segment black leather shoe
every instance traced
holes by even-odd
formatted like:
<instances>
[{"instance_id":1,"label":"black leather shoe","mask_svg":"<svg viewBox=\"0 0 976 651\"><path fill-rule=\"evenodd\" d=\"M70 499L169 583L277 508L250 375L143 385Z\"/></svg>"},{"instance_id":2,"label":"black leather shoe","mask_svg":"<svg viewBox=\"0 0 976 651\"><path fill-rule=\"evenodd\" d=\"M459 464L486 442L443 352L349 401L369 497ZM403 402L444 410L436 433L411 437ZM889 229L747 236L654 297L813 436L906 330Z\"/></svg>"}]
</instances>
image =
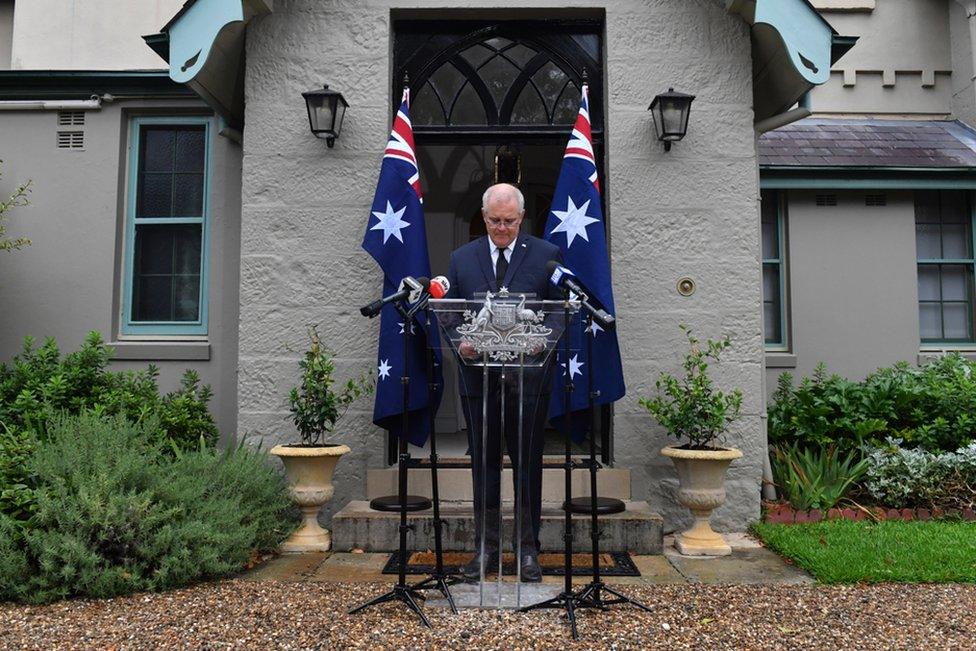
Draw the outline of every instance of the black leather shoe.
<instances>
[{"instance_id":1,"label":"black leather shoe","mask_svg":"<svg viewBox=\"0 0 976 651\"><path fill-rule=\"evenodd\" d=\"M541 582L542 578L542 571L538 561L537 555L532 553L527 553L522 555L520 566L521 581L526 582Z\"/></svg>"},{"instance_id":2,"label":"black leather shoe","mask_svg":"<svg viewBox=\"0 0 976 651\"><path fill-rule=\"evenodd\" d=\"M476 553L472 559L468 563L464 565L461 571L462 575L467 581L476 582L480 580L481 564L482 555ZM492 568L492 558L497 564L497 559L498 555L496 551L489 550L485 563L485 573L488 574Z\"/></svg>"}]
</instances>

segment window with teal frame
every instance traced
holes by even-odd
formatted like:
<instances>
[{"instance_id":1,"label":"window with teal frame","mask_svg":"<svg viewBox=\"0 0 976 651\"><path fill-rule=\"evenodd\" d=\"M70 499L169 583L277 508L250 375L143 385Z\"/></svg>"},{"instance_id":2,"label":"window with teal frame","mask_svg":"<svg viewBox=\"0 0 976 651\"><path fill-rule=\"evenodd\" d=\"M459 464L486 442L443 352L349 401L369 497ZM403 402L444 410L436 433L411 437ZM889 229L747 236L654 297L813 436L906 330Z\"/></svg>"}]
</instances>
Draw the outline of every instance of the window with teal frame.
<instances>
[{"instance_id":1,"label":"window with teal frame","mask_svg":"<svg viewBox=\"0 0 976 651\"><path fill-rule=\"evenodd\" d=\"M767 349L776 350L785 350L787 346L786 329L785 269L783 197L780 192L766 190L761 194L763 300L763 317L765 344Z\"/></svg>"},{"instance_id":2,"label":"window with teal frame","mask_svg":"<svg viewBox=\"0 0 976 651\"><path fill-rule=\"evenodd\" d=\"M121 329L122 335L169 336L198 336L207 334L207 290L210 164L212 131L210 117L139 117L131 120L129 134L123 299Z\"/></svg>"},{"instance_id":3,"label":"window with teal frame","mask_svg":"<svg viewBox=\"0 0 976 651\"><path fill-rule=\"evenodd\" d=\"M915 209L920 337L923 344L945 344L974 343L974 258L972 202L970 193L959 190L933 190L915 192Z\"/></svg>"}]
</instances>

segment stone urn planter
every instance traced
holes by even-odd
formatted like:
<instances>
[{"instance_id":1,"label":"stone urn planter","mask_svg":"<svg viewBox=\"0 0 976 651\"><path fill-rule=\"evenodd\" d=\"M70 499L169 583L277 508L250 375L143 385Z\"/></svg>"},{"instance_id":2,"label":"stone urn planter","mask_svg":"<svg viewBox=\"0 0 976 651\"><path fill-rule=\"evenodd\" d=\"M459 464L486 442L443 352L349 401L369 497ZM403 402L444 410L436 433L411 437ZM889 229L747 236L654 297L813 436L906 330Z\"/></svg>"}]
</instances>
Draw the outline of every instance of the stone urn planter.
<instances>
[{"instance_id":1,"label":"stone urn planter","mask_svg":"<svg viewBox=\"0 0 976 651\"><path fill-rule=\"evenodd\" d=\"M725 481L727 468L733 460L742 457L743 453L737 449L719 449L699 450L668 446L661 450L662 455L671 458L679 477L678 502L690 509L696 521L692 527L676 536L675 545L679 553L686 555L707 556L722 556L731 554L731 548L721 535L712 529L709 522L711 512L723 504L726 498Z\"/></svg>"},{"instance_id":2,"label":"stone urn planter","mask_svg":"<svg viewBox=\"0 0 976 651\"><path fill-rule=\"evenodd\" d=\"M334 496L333 475L339 458L352 450L347 446L338 443L314 446L294 445L277 445L270 452L282 460L294 503L299 506L303 516L303 524L281 545L281 551L288 553L327 551L331 550L331 532L318 524L318 515L321 507Z\"/></svg>"}]
</instances>

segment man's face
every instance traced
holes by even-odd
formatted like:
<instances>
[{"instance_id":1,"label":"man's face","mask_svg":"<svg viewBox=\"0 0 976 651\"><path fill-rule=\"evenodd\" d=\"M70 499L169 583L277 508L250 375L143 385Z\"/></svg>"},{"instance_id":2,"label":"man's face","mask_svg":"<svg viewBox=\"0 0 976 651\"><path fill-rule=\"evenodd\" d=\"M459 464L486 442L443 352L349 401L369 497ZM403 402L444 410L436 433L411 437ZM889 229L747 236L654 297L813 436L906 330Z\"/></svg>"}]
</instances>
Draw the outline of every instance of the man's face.
<instances>
[{"instance_id":1,"label":"man's face","mask_svg":"<svg viewBox=\"0 0 976 651\"><path fill-rule=\"evenodd\" d=\"M513 198L507 198L502 200L489 202L483 213L487 231L492 242L499 248L505 248L517 238L522 220L524 211L519 211L517 200Z\"/></svg>"}]
</instances>

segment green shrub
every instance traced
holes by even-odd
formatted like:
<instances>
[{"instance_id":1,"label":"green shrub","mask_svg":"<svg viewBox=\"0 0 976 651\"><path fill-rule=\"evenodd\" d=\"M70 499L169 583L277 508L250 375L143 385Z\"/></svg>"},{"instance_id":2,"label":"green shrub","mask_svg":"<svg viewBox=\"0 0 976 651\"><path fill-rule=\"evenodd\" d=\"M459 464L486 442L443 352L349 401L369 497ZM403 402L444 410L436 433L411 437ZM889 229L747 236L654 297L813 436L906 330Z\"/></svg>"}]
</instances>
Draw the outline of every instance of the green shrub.
<instances>
[{"instance_id":1,"label":"green shrub","mask_svg":"<svg viewBox=\"0 0 976 651\"><path fill-rule=\"evenodd\" d=\"M908 449L901 447L902 441L889 438L885 446L872 449L867 457L868 467L865 485L870 495L881 504L897 508L915 507L970 508L976 506L976 442L955 452L935 454L920 448Z\"/></svg>"},{"instance_id":2,"label":"green shrub","mask_svg":"<svg viewBox=\"0 0 976 651\"><path fill-rule=\"evenodd\" d=\"M794 443L792 446L773 447L772 467L776 484L784 496L796 510L818 509L826 511L839 503L866 473L868 466L867 459L860 459L857 451L842 453L832 446L825 449L805 449Z\"/></svg>"},{"instance_id":3,"label":"green shrub","mask_svg":"<svg viewBox=\"0 0 976 651\"><path fill-rule=\"evenodd\" d=\"M21 353L9 364L0 364L0 423L17 430L30 429L42 437L50 415L65 411L74 415L88 408L105 415L122 414L136 423L153 418L158 421L163 436L181 447L195 446L202 435L208 443L216 443L219 433L207 407L213 391L207 386L200 387L199 375L190 369L185 372L180 390L160 397L157 381L158 369L152 365L141 371L112 372L107 370L112 352L98 332L90 332L79 350L62 356L56 342L49 338L36 349L34 339L27 336Z\"/></svg>"},{"instance_id":4,"label":"green shrub","mask_svg":"<svg viewBox=\"0 0 976 651\"><path fill-rule=\"evenodd\" d=\"M28 526L20 526L0 513L0 598L41 603L74 596L107 597L145 590L154 591L185 585L198 580L222 576L241 569L254 550L274 548L293 528L290 503L283 477L268 464L265 453L242 446L220 453L202 441L196 449L166 453L154 419L136 423L119 414L108 418L89 411L79 415L51 417L46 437L37 441L28 464L36 479L37 508Z\"/></svg>"},{"instance_id":5,"label":"green shrub","mask_svg":"<svg viewBox=\"0 0 976 651\"><path fill-rule=\"evenodd\" d=\"M843 451L859 449L865 444L880 446L886 437L895 437L933 452L948 452L969 445L976 435L976 364L957 354L949 354L919 368L903 362L878 370L860 382L852 382L836 375L829 375L821 363L812 376L804 379L794 388L792 375L783 373L769 408L769 441L774 444L798 443L805 447L825 449L833 444Z\"/></svg>"}]
</instances>

